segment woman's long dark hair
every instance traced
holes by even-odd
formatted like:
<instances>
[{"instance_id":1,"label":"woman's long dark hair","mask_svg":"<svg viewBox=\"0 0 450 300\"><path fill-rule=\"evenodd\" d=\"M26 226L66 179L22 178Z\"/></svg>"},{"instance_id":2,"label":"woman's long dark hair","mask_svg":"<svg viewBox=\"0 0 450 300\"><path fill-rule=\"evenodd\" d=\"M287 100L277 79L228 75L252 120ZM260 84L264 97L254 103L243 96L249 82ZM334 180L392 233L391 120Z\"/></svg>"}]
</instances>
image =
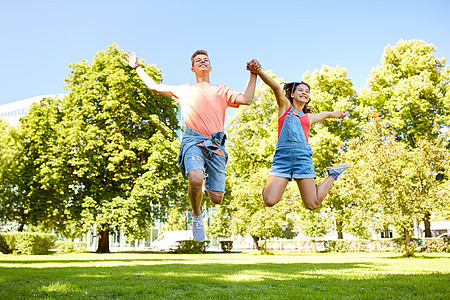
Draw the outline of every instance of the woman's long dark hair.
<instances>
[{"instance_id":1,"label":"woman's long dark hair","mask_svg":"<svg viewBox=\"0 0 450 300\"><path fill-rule=\"evenodd\" d=\"M293 100L291 94L295 89L298 85L303 84L305 85L311 90L309 85L306 83L302 81L300 82L295 82L285 83L284 86L283 90L286 97L290 102L292 106ZM310 113L313 111L312 110L309 106L308 108L308 104L311 100L310 98L309 100L302 109L303 113Z\"/></svg>"}]
</instances>

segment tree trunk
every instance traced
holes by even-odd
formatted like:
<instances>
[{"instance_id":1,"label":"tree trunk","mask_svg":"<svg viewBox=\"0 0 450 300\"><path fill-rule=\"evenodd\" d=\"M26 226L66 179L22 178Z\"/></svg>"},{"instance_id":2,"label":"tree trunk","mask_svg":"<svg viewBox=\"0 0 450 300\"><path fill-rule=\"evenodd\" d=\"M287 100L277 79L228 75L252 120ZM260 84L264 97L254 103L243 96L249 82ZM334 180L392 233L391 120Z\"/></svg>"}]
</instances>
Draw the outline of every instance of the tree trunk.
<instances>
[{"instance_id":1,"label":"tree trunk","mask_svg":"<svg viewBox=\"0 0 450 300\"><path fill-rule=\"evenodd\" d=\"M409 231L405 228L404 230L405 238L405 244L406 242L405 249L405 255L408 257L410 257L414 255L413 251L411 250L410 239Z\"/></svg>"},{"instance_id":2,"label":"tree trunk","mask_svg":"<svg viewBox=\"0 0 450 300\"><path fill-rule=\"evenodd\" d=\"M336 221L336 230L338 235L338 239L343 239L342 225L342 221Z\"/></svg>"},{"instance_id":3,"label":"tree trunk","mask_svg":"<svg viewBox=\"0 0 450 300\"><path fill-rule=\"evenodd\" d=\"M253 240L253 249L258 249L259 251L259 244L258 246L259 237L255 236L252 236Z\"/></svg>"},{"instance_id":4,"label":"tree trunk","mask_svg":"<svg viewBox=\"0 0 450 300\"><path fill-rule=\"evenodd\" d=\"M428 211L423 218L425 230L425 237L432 237L431 233L431 229L430 218L430 214Z\"/></svg>"},{"instance_id":5,"label":"tree trunk","mask_svg":"<svg viewBox=\"0 0 450 300\"><path fill-rule=\"evenodd\" d=\"M99 231L98 238L99 236L98 247L96 253L110 253L109 246L109 230L105 230L103 231Z\"/></svg>"}]
</instances>

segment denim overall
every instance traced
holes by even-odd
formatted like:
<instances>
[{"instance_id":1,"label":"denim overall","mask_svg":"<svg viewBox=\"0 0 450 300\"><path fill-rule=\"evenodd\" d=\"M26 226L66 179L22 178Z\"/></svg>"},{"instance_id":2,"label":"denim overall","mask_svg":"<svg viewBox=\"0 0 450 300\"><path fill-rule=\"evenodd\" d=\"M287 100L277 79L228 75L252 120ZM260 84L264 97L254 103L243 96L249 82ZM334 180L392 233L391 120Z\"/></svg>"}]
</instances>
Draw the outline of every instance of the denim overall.
<instances>
[{"instance_id":1,"label":"denim overall","mask_svg":"<svg viewBox=\"0 0 450 300\"><path fill-rule=\"evenodd\" d=\"M304 132L301 123L300 118L309 118L301 111L295 113L294 108L291 106L282 125L279 135L275 153L269 175L291 179L315 178L316 176L313 166L312 157L312 150L307 140L307 134L310 132Z\"/></svg>"}]
</instances>

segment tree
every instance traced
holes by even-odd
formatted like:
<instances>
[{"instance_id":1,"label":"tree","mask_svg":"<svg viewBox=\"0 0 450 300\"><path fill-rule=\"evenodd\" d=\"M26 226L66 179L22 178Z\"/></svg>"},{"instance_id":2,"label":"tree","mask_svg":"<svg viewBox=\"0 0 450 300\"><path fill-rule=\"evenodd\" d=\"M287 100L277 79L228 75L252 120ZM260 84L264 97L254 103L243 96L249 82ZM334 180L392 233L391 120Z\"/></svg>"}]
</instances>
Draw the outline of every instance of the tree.
<instances>
[{"instance_id":1,"label":"tree","mask_svg":"<svg viewBox=\"0 0 450 300\"><path fill-rule=\"evenodd\" d=\"M169 203L185 198L184 193L180 187L182 179L175 162L176 153L178 144L175 133L179 126L176 117L177 108L170 98L154 94L147 89L135 72L126 65L123 51L117 49L117 45L112 45L105 50L99 51L90 64L85 60L69 65L73 69L66 81L69 92L64 101L62 108L63 116L61 124L64 138L62 143L67 155L67 165L70 172L71 190L70 203L77 227L85 231L96 225L99 232L99 243L98 252L109 252L109 231L119 229L124 231L130 239L143 234L151 223L163 216L169 207ZM141 64L147 73L157 81L161 82L161 74L154 66L144 65L142 60Z\"/></svg>"},{"instance_id":2,"label":"tree","mask_svg":"<svg viewBox=\"0 0 450 300\"><path fill-rule=\"evenodd\" d=\"M395 131L396 140L402 140L408 145L413 148L417 146L417 141L421 139L432 140L438 137L439 130L434 130L435 125L440 129L450 125L450 69L445 64L446 58L437 58L434 54L436 47L421 40L401 40L394 46L387 45L383 54L382 64L374 68L368 81L368 86L362 89L358 98L361 104L365 109L365 117L370 116L370 109L376 109L382 118L390 121Z\"/></svg>"},{"instance_id":3,"label":"tree","mask_svg":"<svg viewBox=\"0 0 450 300\"><path fill-rule=\"evenodd\" d=\"M0 190L2 190L2 205L1 210L5 215L7 221L17 223L20 231L27 225L37 226L48 229L61 229L67 215L66 200L68 196L68 183L64 174L64 157L58 143L59 135L58 123L61 119L60 107L61 103L58 99L45 98L38 104L33 104L27 115L21 119L18 127L9 129L3 140L6 144L2 148L2 165Z\"/></svg>"},{"instance_id":4,"label":"tree","mask_svg":"<svg viewBox=\"0 0 450 300\"><path fill-rule=\"evenodd\" d=\"M416 148L420 139L431 140L436 139L442 129L450 125L450 71L445 58L437 58L434 54L436 47L421 40L400 40L395 46L386 46L382 59L382 64L373 69L366 88L362 89L359 98L361 105L367 116L371 109L376 109L382 118L390 121L395 131L395 139L404 141L409 147ZM431 212L427 211L423 218L426 228L427 236L431 236L429 217ZM440 130L433 130L436 126Z\"/></svg>"},{"instance_id":5,"label":"tree","mask_svg":"<svg viewBox=\"0 0 450 300\"><path fill-rule=\"evenodd\" d=\"M389 123L375 117L361 138L352 140L349 145L349 150L344 154L348 160L352 161L352 167L348 173L349 180L355 184L342 187L342 193L354 199L355 203L371 213L372 223L385 224L394 224L399 231L404 233L406 244L406 254L411 255L414 249L410 249L410 238L415 222L419 221L429 209L439 209L449 205L448 185L446 181L436 181L436 176L440 170L449 175L450 152L435 141L420 140L415 143L419 146L415 149L410 149L404 142L395 140L395 132L390 128ZM383 226L378 227L380 231Z\"/></svg>"},{"instance_id":6,"label":"tree","mask_svg":"<svg viewBox=\"0 0 450 300\"><path fill-rule=\"evenodd\" d=\"M15 222L19 223L22 218L23 212L22 206L19 202L19 197L14 180L18 178L16 170L18 169L18 162L15 158L19 157L20 145L17 141L17 133L15 129L9 126L7 122L0 119L0 219L2 223L11 222Z\"/></svg>"},{"instance_id":7,"label":"tree","mask_svg":"<svg viewBox=\"0 0 450 300\"><path fill-rule=\"evenodd\" d=\"M314 238L314 243L315 249L317 252L317 247L315 239L318 237L324 236L327 232L329 228L327 218L327 214L323 211L313 211L302 209L299 214L299 226L302 232L306 235Z\"/></svg>"}]
</instances>

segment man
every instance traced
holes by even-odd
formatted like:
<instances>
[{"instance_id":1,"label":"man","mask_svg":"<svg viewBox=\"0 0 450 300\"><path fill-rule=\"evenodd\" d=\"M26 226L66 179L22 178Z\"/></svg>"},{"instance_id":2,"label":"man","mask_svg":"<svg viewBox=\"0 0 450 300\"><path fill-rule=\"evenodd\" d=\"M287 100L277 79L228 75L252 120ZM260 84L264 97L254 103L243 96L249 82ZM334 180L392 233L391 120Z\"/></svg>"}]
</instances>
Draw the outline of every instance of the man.
<instances>
[{"instance_id":1,"label":"man","mask_svg":"<svg viewBox=\"0 0 450 300\"><path fill-rule=\"evenodd\" d=\"M202 188L205 180L209 197L213 203L218 204L222 202L225 190L225 170L227 159L227 154L225 150L225 141L226 137L224 132L225 112L228 107L239 107L239 105L250 105L253 101L257 77L255 73L250 73L250 79L244 93L239 93L224 85L211 85L209 75L212 69L208 55L205 50L198 50L191 57L192 66L191 70L196 75L196 85L188 84L173 86L157 83L142 69L134 52L129 51L125 54L129 64L136 72L150 90L169 97L180 103L182 116L186 126L181 145L178 163L184 178L188 180L188 193L193 211L193 236L198 241L202 241L206 238L203 224L201 206L203 194ZM259 70L260 66L257 61L250 61L254 69Z\"/></svg>"}]
</instances>

